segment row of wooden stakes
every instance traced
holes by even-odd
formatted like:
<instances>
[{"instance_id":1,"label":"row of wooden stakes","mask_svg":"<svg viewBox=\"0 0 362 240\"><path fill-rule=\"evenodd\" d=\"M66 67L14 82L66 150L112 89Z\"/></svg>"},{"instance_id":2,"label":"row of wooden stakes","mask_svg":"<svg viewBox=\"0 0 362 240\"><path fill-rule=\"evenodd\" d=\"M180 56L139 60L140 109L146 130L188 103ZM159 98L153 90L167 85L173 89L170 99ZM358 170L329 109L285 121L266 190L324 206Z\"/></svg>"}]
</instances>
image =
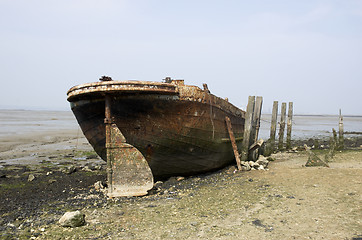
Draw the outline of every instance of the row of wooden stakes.
<instances>
[{"instance_id":1,"label":"row of wooden stakes","mask_svg":"<svg viewBox=\"0 0 362 240\"><path fill-rule=\"evenodd\" d=\"M258 159L260 153L259 148L263 145L264 141L262 139L258 140L259 131L263 98L260 96L249 96L248 103L245 115L244 133L243 140L241 147L241 155L239 153L233 132L232 131L230 120L227 116L225 119L228 127L229 134L237 164L239 170L241 170L241 166L240 161L244 161L248 160L255 161ZM275 138L276 134L278 111L278 101L274 101L273 106L270 134L270 138L267 142L264 155L269 155L275 151ZM279 125L279 137L278 150L284 150L284 133L286 122L286 103L283 101L281 108L281 115ZM289 102L287 126L287 130L286 149L291 149L292 116L293 114L293 103Z\"/></svg>"}]
</instances>

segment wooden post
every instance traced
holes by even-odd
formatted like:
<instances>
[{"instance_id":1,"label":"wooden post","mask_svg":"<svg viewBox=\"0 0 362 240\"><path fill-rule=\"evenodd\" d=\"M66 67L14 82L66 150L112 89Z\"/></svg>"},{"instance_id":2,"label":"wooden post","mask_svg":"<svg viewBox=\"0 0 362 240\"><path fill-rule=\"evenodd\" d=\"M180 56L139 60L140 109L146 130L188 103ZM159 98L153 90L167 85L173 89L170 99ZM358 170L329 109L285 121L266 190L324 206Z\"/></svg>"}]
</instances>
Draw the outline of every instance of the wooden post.
<instances>
[{"instance_id":1,"label":"wooden post","mask_svg":"<svg viewBox=\"0 0 362 240\"><path fill-rule=\"evenodd\" d=\"M252 161L256 161L257 160L259 156L259 152L258 150L260 146L258 148L252 149L250 147L256 144L258 140L258 136L260 125L260 118L262 106L262 98L261 96L257 96L256 99L254 107L252 122L252 128L250 136L250 140L249 147L248 152L249 150L248 156L248 160Z\"/></svg>"},{"instance_id":2,"label":"wooden post","mask_svg":"<svg viewBox=\"0 0 362 240\"><path fill-rule=\"evenodd\" d=\"M249 96L248 101L247 110L245 116L244 131L244 135L242 145L242 161L246 161L248 159L248 155L250 143L250 139L252 124L253 113L254 109L255 101L255 96Z\"/></svg>"},{"instance_id":3,"label":"wooden post","mask_svg":"<svg viewBox=\"0 0 362 240\"><path fill-rule=\"evenodd\" d=\"M339 150L344 149L344 132L343 121L343 117L341 113L341 108L339 111L339 135L338 148Z\"/></svg>"},{"instance_id":4,"label":"wooden post","mask_svg":"<svg viewBox=\"0 0 362 240\"><path fill-rule=\"evenodd\" d=\"M278 101L274 101L273 104L272 117L271 121L270 134L271 152L274 152L275 148L275 142L276 128L277 124L278 108Z\"/></svg>"},{"instance_id":5,"label":"wooden post","mask_svg":"<svg viewBox=\"0 0 362 240\"><path fill-rule=\"evenodd\" d=\"M333 137L334 144L335 146L333 147L336 147L338 143L337 134L336 130L333 128L332 127Z\"/></svg>"},{"instance_id":6,"label":"wooden post","mask_svg":"<svg viewBox=\"0 0 362 240\"><path fill-rule=\"evenodd\" d=\"M284 102L282 103L281 112L280 126L279 131L279 140L278 149L281 150L283 149L283 142L285 126L286 110L286 103Z\"/></svg>"},{"instance_id":7,"label":"wooden post","mask_svg":"<svg viewBox=\"0 0 362 240\"><path fill-rule=\"evenodd\" d=\"M293 108L293 102L289 102L288 111L287 129L287 133L286 148L287 150L291 149L291 140L292 124Z\"/></svg>"},{"instance_id":8,"label":"wooden post","mask_svg":"<svg viewBox=\"0 0 362 240\"><path fill-rule=\"evenodd\" d=\"M227 126L229 134L233 149L237 165L238 170L241 171L242 169L239 155L235 139L232 129L232 127L231 122L229 117L225 116L225 119Z\"/></svg>"},{"instance_id":9,"label":"wooden post","mask_svg":"<svg viewBox=\"0 0 362 240\"><path fill-rule=\"evenodd\" d=\"M258 140L258 135L260 127L260 120L262 107L262 103L263 99L261 96L257 96L256 99L253 116L253 124L254 124L253 128L253 133L252 144L256 143Z\"/></svg>"},{"instance_id":10,"label":"wooden post","mask_svg":"<svg viewBox=\"0 0 362 240\"><path fill-rule=\"evenodd\" d=\"M331 137L330 142L330 154L329 154L331 158L333 158L335 153L336 147L337 149L337 144L338 140L337 137L337 133L335 129L333 128L332 127L333 137Z\"/></svg>"}]
</instances>

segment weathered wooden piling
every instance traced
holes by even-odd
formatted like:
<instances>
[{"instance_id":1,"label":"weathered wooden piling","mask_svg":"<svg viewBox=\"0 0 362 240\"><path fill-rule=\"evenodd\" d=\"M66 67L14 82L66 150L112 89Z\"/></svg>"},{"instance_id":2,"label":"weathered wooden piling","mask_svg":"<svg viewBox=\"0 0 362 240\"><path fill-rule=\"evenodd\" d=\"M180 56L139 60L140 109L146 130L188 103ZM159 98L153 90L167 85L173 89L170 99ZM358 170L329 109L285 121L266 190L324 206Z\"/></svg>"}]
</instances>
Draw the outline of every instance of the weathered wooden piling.
<instances>
[{"instance_id":1,"label":"weathered wooden piling","mask_svg":"<svg viewBox=\"0 0 362 240\"><path fill-rule=\"evenodd\" d=\"M261 96L257 96L256 99L253 116L253 121L252 138L252 142L251 144L255 143L258 141L258 137L260 126L260 122L262 106L263 99Z\"/></svg>"},{"instance_id":2,"label":"weathered wooden piling","mask_svg":"<svg viewBox=\"0 0 362 240\"><path fill-rule=\"evenodd\" d=\"M333 135L334 147L337 147L338 140L337 135L337 133L335 129L333 127L332 129Z\"/></svg>"},{"instance_id":3,"label":"weathered wooden piling","mask_svg":"<svg viewBox=\"0 0 362 240\"><path fill-rule=\"evenodd\" d=\"M259 155L259 149L262 145L257 144L258 140L258 136L260 127L260 120L261 116L262 102L263 100L261 96L257 96L256 99L254 107L252 122L252 126L249 146L248 151L248 160L255 161L258 159Z\"/></svg>"},{"instance_id":4,"label":"weathered wooden piling","mask_svg":"<svg viewBox=\"0 0 362 240\"><path fill-rule=\"evenodd\" d=\"M344 132L343 121L343 117L341 113L341 108L339 111L339 135L338 148L339 150L344 149Z\"/></svg>"},{"instance_id":5,"label":"weathered wooden piling","mask_svg":"<svg viewBox=\"0 0 362 240\"><path fill-rule=\"evenodd\" d=\"M293 102L289 102L288 108L288 112L287 129L287 133L286 148L287 150L291 149L291 140L292 124L293 108Z\"/></svg>"},{"instance_id":6,"label":"weathered wooden piling","mask_svg":"<svg viewBox=\"0 0 362 240\"><path fill-rule=\"evenodd\" d=\"M284 102L282 103L281 112L280 126L279 131L279 141L278 148L279 150L283 150L283 144L284 134L285 126L286 110L286 103Z\"/></svg>"},{"instance_id":7,"label":"weathered wooden piling","mask_svg":"<svg viewBox=\"0 0 362 240\"><path fill-rule=\"evenodd\" d=\"M274 152L275 148L275 144L276 128L277 124L278 108L278 101L274 101L273 104L272 117L271 121L270 134L270 139L269 139L271 146L271 151Z\"/></svg>"},{"instance_id":8,"label":"weathered wooden piling","mask_svg":"<svg viewBox=\"0 0 362 240\"><path fill-rule=\"evenodd\" d=\"M325 161L327 162L334 157L337 144L337 134L335 129L333 128L332 127L332 132L333 134L330 138L330 147L328 152L325 156Z\"/></svg>"},{"instance_id":9,"label":"weathered wooden piling","mask_svg":"<svg viewBox=\"0 0 362 240\"><path fill-rule=\"evenodd\" d=\"M242 145L241 159L242 161L246 161L248 159L248 155L250 143L250 139L252 127L253 114L255 103L255 96L250 96L249 95L247 108L245 116L244 133Z\"/></svg>"}]
</instances>

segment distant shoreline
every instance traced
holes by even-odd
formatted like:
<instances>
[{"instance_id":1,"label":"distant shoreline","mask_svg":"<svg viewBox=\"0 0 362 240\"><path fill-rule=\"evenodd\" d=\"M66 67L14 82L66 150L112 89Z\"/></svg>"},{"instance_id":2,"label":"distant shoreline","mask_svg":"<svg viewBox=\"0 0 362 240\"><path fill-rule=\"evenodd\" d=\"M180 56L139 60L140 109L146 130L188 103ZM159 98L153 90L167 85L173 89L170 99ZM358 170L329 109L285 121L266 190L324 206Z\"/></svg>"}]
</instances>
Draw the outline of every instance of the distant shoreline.
<instances>
[{"instance_id":1,"label":"distant shoreline","mask_svg":"<svg viewBox=\"0 0 362 240\"><path fill-rule=\"evenodd\" d=\"M299 116L314 117L331 117L340 116L337 114L295 114L292 116ZM343 117L362 117L362 115L344 115L342 114Z\"/></svg>"}]
</instances>

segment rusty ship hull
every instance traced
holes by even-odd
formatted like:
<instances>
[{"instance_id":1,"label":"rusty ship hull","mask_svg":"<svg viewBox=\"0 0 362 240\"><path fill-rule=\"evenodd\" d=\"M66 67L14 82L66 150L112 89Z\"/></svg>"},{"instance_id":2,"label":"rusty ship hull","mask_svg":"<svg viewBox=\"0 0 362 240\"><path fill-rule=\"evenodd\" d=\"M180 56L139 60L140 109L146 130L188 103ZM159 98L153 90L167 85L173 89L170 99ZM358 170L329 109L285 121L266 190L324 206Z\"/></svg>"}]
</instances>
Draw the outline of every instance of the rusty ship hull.
<instances>
[{"instance_id":1,"label":"rusty ship hull","mask_svg":"<svg viewBox=\"0 0 362 240\"><path fill-rule=\"evenodd\" d=\"M195 86L185 85L183 80L174 80L168 83L137 81L114 81L100 82L80 85L72 88L68 91L68 100L71 104L71 108L86 138L100 157L106 161L106 133L104 121L105 117L105 94L111 97L111 109L114 122L123 134L127 142L137 148L145 157L154 176L158 178L181 175L190 175L218 169L234 161L234 155L225 120L226 116L230 118L237 144L240 149L244 128L245 112L236 107L227 101L212 94L207 89L201 89Z\"/></svg>"}]
</instances>

